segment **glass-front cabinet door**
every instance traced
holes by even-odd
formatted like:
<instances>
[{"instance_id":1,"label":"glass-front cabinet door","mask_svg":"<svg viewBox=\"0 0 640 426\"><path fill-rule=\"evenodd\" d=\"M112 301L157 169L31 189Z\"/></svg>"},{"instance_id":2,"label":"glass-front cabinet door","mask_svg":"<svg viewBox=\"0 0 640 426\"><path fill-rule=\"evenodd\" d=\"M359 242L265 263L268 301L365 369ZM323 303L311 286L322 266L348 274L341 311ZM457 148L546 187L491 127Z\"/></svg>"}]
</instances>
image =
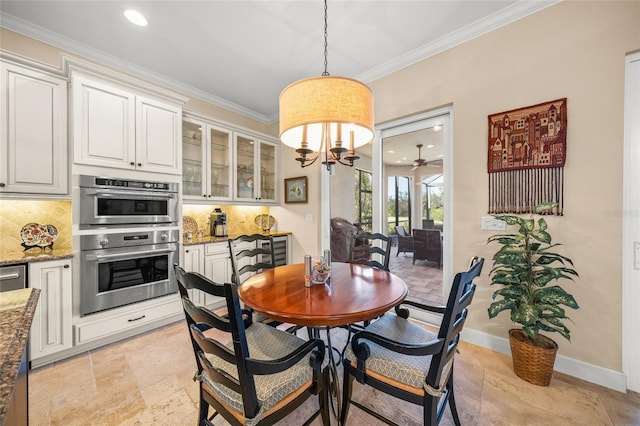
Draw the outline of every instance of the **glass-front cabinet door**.
<instances>
[{"instance_id":1,"label":"glass-front cabinet door","mask_svg":"<svg viewBox=\"0 0 640 426\"><path fill-rule=\"evenodd\" d=\"M232 131L215 126L189 117L183 119L183 167L182 172L183 180L183 199L198 200L232 200Z\"/></svg>"},{"instance_id":2,"label":"glass-front cabinet door","mask_svg":"<svg viewBox=\"0 0 640 426\"><path fill-rule=\"evenodd\" d=\"M275 144L269 143L264 141L260 141L260 163L259 174L260 178L259 195L260 201L267 202L271 201L275 202L277 197L276 165L277 157L277 148Z\"/></svg>"},{"instance_id":3,"label":"glass-front cabinet door","mask_svg":"<svg viewBox=\"0 0 640 426\"><path fill-rule=\"evenodd\" d=\"M277 199L277 159L278 153L276 144L240 134L235 134L236 166L235 199L255 203L275 203Z\"/></svg>"},{"instance_id":4,"label":"glass-front cabinet door","mask_svg":"<svg viewBox=\"0 0 640 426\"><path fill-rule=\"evenodd\" d=\"M209 188L208 194L210 198L219 200L232 198L232 137L232 133L224 129L208 125L210 161Z\"/></svg>"},{"instance_id":5,"label":"glass-front cabinet door","mask_svg":"<svg viewBox=\"0 0 640 426\"><path fill-rule=\"evenodd\" d=\"M206 198L204 187L206 183L206 164L204 161L206 157L206 146L203 141L205 123L189 119L183 119L182 128L182 190L184 198L197 199L201 199Z\"/></svg>"},{"instance_id":6,"label":"glass-front cabinet door","mask_svg":"<svg viewBox=\"0 0 640 426\"><path fill-rule=\"evenodd\" d=\"M256 196L257 192L254 192L256 180L255 177L256 159L256 155L258 147L255 139L241 134L236 134L235 137L236 142L235 146L236 158L236 171L235 194L235 199L238 200L256 201Z\"/></svg>"}]
</instances>

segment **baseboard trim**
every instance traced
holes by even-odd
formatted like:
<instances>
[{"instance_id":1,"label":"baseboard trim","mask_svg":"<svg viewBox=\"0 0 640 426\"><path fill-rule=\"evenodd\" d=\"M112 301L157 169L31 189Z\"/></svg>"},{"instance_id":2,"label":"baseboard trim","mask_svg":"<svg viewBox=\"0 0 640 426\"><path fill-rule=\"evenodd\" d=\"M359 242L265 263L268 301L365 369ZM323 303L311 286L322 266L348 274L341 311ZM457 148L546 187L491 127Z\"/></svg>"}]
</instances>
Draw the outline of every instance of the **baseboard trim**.
<instances>
[{"instance_id":1,"label":"baseboard trim","mask_svg":"<svg viewBox=\"0 0 640 426\"><path fill-rule=\"evenodd\" d=\"M621 392L627 393L627 380L625 375L621 372L612 370L571 358L561 355L557 355L554 370L577 378ZM461 339L466 342L502 353L510 355L511 353L508 339L491 335L486 333L471 329L465 328L461 334Z\"/></svg>"}]
</instances>

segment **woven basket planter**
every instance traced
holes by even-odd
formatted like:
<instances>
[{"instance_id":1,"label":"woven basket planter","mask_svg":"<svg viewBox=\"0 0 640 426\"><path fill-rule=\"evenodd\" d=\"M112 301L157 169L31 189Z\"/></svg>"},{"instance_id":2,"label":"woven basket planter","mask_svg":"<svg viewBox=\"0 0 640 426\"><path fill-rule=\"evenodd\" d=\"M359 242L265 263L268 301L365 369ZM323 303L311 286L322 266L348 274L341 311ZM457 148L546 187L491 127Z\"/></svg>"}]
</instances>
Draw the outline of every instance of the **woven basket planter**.
<instances>
[{"instance_id":1,"label":"woven basket planter","mask_svg":"<svg viewBox=\"0 0 640 426\"><path fill-rule=\"evenodd\" d=\"M545 336L538 334L535 344L532 344L522 329L512 329L508 331L514 369L517 376L529 382L537 385L546 386L550 384L558 346L555 341Z\"/></svg>"}]
</instances>

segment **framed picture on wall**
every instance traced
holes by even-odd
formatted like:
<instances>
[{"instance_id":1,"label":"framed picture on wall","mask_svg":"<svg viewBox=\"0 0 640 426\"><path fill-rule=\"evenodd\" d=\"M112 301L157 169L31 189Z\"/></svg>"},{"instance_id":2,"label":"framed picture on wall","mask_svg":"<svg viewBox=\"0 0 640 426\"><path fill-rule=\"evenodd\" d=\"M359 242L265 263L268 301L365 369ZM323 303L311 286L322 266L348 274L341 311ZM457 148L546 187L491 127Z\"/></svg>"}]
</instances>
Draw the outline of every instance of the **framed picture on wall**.
<instances>
[{"instance_id":1,"label":"framed picture on wall","mask_svg":"<svg viewBox=\"0 0 640 426\"><path fill-rule=\"evenodd\" d=\"M284 180L285 182L285 203L308 203L307 182L307 176L302 176L300 177L288 178Z\"/></svg>"}]
</instances>

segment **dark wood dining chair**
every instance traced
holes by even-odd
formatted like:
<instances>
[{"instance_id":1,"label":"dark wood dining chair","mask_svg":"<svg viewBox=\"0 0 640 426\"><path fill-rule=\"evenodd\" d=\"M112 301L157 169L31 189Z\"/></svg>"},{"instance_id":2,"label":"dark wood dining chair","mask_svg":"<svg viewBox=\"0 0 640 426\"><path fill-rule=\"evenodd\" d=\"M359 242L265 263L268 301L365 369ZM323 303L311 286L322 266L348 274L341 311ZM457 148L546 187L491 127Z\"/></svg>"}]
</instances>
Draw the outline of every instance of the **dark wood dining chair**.
<instances>
[{"instance_id":1,"label":"dark wood dining chair","mask_svg":"<svg viewBox=\"0 0 640 426\"><path fill-rule=\"evenodd\" d=\"M433 306L407 301L395 308L395 314L386 314L366 327L363 331L355 333L343 358L343 394L340 424L345 422L352 404L388 424L395 424L381 415L376 407L368 407L352 398L353 380L400 399L423 407L423 425L438 425L448 402L455 425L461 425L454 398L454 357L467 314L467 308L472 300L476 287L473 281L481 272L485 259L474 258L469 269L455 275L446 306ZM409 310L403 305L444 315L438 332L434 333L409 320Z\"/></svg>"},{"instance_id":2,"label":"dark wood dining chair","mask_svg":"<svg viewBox=\"0 0 640 426\"><path fill-rule=\"evenodd\" d=\"M364 264L384 270L389 272L389 268L391 245L391 237L378 233L362 232L351 236L349 259L348 263L357 263ZM376 254L381 256L381 261L377 260L372 256Z\"/></svg>"},{"instance_id":3,"label":"dark wood dining chair","mask_svg":"<svg viewBox=\"0 0 640 426\"><path fill-rule=\"evenodd\" d=\"M414 253L414 243L413 236L407 234L404 225L400 225L395 227L396 234L397 238L397 249L396 258L400 252L407 253Z\"/></svg>"},{"instance_id":4,"label":"dark wood dining chair","mask_svg":"<svg viewBox=\"0 0 640 426\"><path fill-rule=\"evenodd\" d=\"M175 268L187 324L197 364L197 372L193 380L199 381L199 405L198 426L212 426L211 422L219 413L230 425L271 425L285 418L311 396L318 396L319 409L304 424L309 424L320 414L324 425L330 425L328 408L327 379L327 369L322 367L325 351L325 343L319 339L304 340L284 331L259 323L252 322L250 313L240 308L236 284L230 283L218 284L197 273L188 273L176 264ZM212 295L225 298L228 316L220 316L205 307L197 306L189 299L188 289L197 289ZM209 416L210 406L215 411Z\"/></svg>"},{"instance_id":5,"label":"dark wood dining chair","mask_svg":"<svg viewBox=\"0 0 640 426\"><path fill-rule=\"evenodd\" d=\"M228 242L232 271L232 282L239 286L247 278L257 272L267 269L275 267L275 257L273 237L269 235L257 234L241 235L233 239L229 239Z\"/></svg>"},{"instance_id":6,"label":"dark wood dining chair","mask_svg":"<svg viewBox=\"0 0 640 426\"><path fill-rule=\"evenodd\" d=\"M275 255L273 237L269 235L259 234L251 234L249 235L241 235L235 238L228 240L228 244L232 271L231 281L238 286L245 280L254 274L275 267ZM282 323L271 319L260 313L254 313L254 321L259 322L263 322L275 327Z\"/></svg>"}]
</instances>

